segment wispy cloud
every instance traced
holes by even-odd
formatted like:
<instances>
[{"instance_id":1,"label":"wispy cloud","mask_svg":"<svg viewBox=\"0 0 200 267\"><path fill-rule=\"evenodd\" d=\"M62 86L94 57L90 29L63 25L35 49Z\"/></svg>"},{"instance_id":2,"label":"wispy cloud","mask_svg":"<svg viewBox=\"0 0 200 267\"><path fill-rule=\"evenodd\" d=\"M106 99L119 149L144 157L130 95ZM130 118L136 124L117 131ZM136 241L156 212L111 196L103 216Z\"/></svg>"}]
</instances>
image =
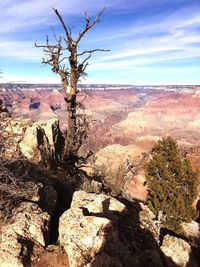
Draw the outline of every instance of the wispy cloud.
<instances>
[{"instance_id":1,"label":"wispy cloud","mask_svg":"<svg viewBox=\"0 0 200 267\"><path fill-rule=\"evenodd\" d=\"M0 10L2 10L0 18L0 65L8 70L12 64L13 60L21 62L22 67L27 68L26 61L34 64L35 72L39 71L42 52L34 47L34 41L40 42L46 34L50 34L50 26L58 27L59 23L51 9L51 5L57 7L63 15L68 25L72 26L77 24L76 31L81 27L80 22L80 18L85 9L92 16L105 6L107 7L101 23L97 26L97 31L93 30L83 41L83 47L103 48L105 47L111 49L110 53L96 55L91 61L91 64L88 69L89 74L100 75L104 79L108 75L108 69L111 81L116 75L124 81L128 76L131 77L133 72L142 77L142 73L144 74L143 79L148 79L147 71L156 77L159 69L166 72L170 80L170 72L173 77L176 71L179 76L179 69L186 71L192 74L200 70L200 14L199 16L200 2L197 0L191 0L190 3L185 0L176 0L176 4L169 0L158 0L153 2L148 0L133 1L131 0L95 0L86 0L82 1L78 0L70 0L66 1L54 0L45 1L37 0L23 0L19 1L15 0L5 0L0 2ZM35 62L38 62L38 71L35 67ZM107 71L106 75L102 75L104 69ZM119 77L120 69L124 74Z\"/></svg>"},{"instance_id":2,"label":"wispy cloud","mask_svg":"<svg viewBox=\"0 0 200 267\"><path fill-rule=\"evenodd\" d=\"M33 42L31 41L5 41L0 43L0 50L4 52L1 54L1 58L3 58L7 59L11 58L15 60L27 60L31 61L33 60L37 60L41 54L40 51L35 48Z\"/></svg>"},{"instance_id":3,"label":"wispy cloud","mask_svg":"<svg viewBox=\"0 0 200 267\"><path fill-rule=\"evenodd\" d=\"M107 68L111 67L115 68L126 67L127 69L131 66L146 65L150 65L162 62L167 62L172 61L172 65L175 61L192 58L200 60L200 15L198 15L195 9L192 10L186 15L184 9L162 19L161 23L157 20L152 22L150 18L148 24L146 24L146 19L142 25L140 21L140 27L136 27L134 32L134 24L124 32L119 32L114 36L107 37L107 41L109 42L109 38L118 38L119 40L123 40L123 42L117 43L109 55L99 57L95 64L94 68ZM151 19L155 20L155 16Z\"/></svg>"},{"instance_id":4,"label":"wispy cloud","mask_svg":"<svg viewBox=\"0 0 200 267\"><path fill-rule=\"evenodd\" d=\"M96 0L94 5L94 0L86 0L82 1L78 0L66 0L68 1L52 0L45 1L37 0L29 0L31 1L23 0L5 0L0 2L0 8L1 12L0 21L1 25L0 32L23 30L24 29L30 29L31 27L41 25L45 23L50 24L55 24L55 16L52 11L50 7L55 7L61 11L64 16L73 16L82 15L85 9L92 15L99 11L104 7L111 8L120 5L121 0L112 1L110 0Z\"/></svg>"}]
</instances>

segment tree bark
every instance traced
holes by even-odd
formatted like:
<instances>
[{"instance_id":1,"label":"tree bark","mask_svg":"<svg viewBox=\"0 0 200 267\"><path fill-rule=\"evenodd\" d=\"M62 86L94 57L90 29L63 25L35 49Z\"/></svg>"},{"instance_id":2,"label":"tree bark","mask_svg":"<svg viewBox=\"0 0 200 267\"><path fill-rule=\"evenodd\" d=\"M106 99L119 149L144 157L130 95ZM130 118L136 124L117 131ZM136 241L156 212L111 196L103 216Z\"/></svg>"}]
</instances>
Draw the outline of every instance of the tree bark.
<instances>
[{"instance_id":1,"label":"tree bark","mask_svg":"<svg viewBox=\"0 0 200 267\"><path fill-rule=\"evenodd\" d=\"M66 97L68 99L67 116L68 126L66 139L64 151L64 161L68 161L70 158L70 163L73 164L75 163L77 157L76 144L77 123L76 120L76 105L77 85L77 52L76 48L73 48L71 52L71 56L69 58L69 63L71 67L70 75L69 90Z\"/></svg>"}]
</instances>

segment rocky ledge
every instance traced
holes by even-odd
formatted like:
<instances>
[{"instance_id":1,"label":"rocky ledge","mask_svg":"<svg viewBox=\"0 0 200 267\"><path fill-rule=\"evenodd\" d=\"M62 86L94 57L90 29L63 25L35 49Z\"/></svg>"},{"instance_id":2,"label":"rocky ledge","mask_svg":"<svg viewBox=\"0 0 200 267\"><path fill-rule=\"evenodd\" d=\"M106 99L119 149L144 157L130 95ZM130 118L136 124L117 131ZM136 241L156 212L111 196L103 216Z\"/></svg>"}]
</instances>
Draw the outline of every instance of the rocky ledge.
<instances>
[{"instance_id":1,"label":"rocky ledge","mask_svg":"<svg viewBox=\"0 0 200 267\"><path fill-rule=\"evenodd\" d=\"M43 266L98 267L107 267L114 266L118 267L165 266L169 267L174 266L190 266L194 267L198 266L193 255L189 243L182 239L169 235L165 235L163 239L162 245L160 245L160 236L159 229L151 213L146 206L138 202L128 202L123 199L117 199L103 194L87 193L84 191L76 191L73 196L70 208L64 212L60 218L59 227L59 237L56 246L48 245L48 241L49 232L56 229L49 228L49 222L51 218L50 212L43 212L36 203L27 203L23 202L17 209L13 211L13 215L10 221L2 227L1 233L0 260L0 266L7 267L18 267L26 266L39 267ZM55 207L52 200L53 209Z\"/></svg>"}]
</instances>

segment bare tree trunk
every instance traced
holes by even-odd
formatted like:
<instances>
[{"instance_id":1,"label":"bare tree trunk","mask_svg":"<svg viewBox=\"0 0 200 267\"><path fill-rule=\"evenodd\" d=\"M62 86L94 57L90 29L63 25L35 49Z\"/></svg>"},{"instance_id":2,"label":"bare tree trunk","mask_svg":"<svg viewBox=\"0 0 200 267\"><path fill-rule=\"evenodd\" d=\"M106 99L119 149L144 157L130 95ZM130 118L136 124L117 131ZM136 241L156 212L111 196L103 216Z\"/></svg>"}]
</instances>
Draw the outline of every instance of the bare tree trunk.
<instances>
[{"instance_id":1,"label":"bare tree trunk","mask_svg":"<svg viewBox=\"0 0 200 267\"><path fill-rule=\"evenodd\" d=\"M70 158L74 158L74 160L77 153L76 149L75 151L76 133L76 95L73 95L70 102L69 102L67 110L67 116L68 126L66 139L65 143L64 154L64 159L66 160Z\"/></svg>"},{"instance_id":2,"label":"bare tree trunk","mask_svg":"<svg viewBox=\"0 0 200 267\"><path fill-rule=\"evenodd\" d=\"M72 33L70 28L68 28L60 14L57 9L53 8L53 10L60 21L64 32L64 36L57 37L53 29L53 33L55 38L56 43L53 45L51 44L47 35L46 39L46 43L43 45L39 45L35 44L36 47L42 48L47 58L43 58L43 63L51 66L53 72L59 74L61 78L61 82L64 90L66 94L65 100L67 103L67 124L68 126L66 136L65 135L64 151L62 151L62 160L61 164L65 167L70 166L75 166L75 163L79 160L78 151L82 143L82 139L85 135L80 131L79 126L80 126L77 119L77 95L78 93L77 84L80 78L85 75L85 71L88 65L88 61L92 54L96 52L107 51L110 50L98 49L79 51L79 43L88 30L90 30L95 24L99 22L104 9L92 20L88 16L86 12L84 14L85 21L85 25L83 28L75 38L72 37ZM68 56L63 55L65 51L69 52ZM63 64L67 61L67 65Z\"/></svg>"},{"instance_id":3,"label":"bare tree trunk","mask_svg":"<svg viewBox=\"0 0 200 267\"><path fill-rule=\"evenodd\" d=\"M73 48L71 55L69 58L69 62L71 67L69 89L68 87L69 92L67 92L68 103L67 112L67 118L68 126L66 139L64 151L64 161L68 161L70 158L70 164L74 164L76 160L77 156L76 143L77 124L76 119L76 108L77 82L77 53L76 48Z\"/></svg>"}]
</instances>

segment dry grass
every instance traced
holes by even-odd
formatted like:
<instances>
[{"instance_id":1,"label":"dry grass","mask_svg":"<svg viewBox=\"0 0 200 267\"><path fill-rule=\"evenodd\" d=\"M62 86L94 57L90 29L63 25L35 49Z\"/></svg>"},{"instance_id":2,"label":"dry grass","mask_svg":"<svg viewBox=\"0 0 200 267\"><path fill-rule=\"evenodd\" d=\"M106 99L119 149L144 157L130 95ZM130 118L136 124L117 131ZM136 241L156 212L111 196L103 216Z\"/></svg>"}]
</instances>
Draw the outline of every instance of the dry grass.
<instances>
[{"instance_id":1,"label":"dry grass","mask_svg":"<svg viewBox=\"0 0 200 267\"><path fill-rule=\"evenodd\" d=\"M21 158L22 159L14 159L8 161L0 157L0 221L6 222L12 215L12 210L18 206L24 201L29 201L36 192L38 186L38 182L32 178L30 174L31 170L31 166L29 162L25 159Z\"/></svg>"}]
</instances>

